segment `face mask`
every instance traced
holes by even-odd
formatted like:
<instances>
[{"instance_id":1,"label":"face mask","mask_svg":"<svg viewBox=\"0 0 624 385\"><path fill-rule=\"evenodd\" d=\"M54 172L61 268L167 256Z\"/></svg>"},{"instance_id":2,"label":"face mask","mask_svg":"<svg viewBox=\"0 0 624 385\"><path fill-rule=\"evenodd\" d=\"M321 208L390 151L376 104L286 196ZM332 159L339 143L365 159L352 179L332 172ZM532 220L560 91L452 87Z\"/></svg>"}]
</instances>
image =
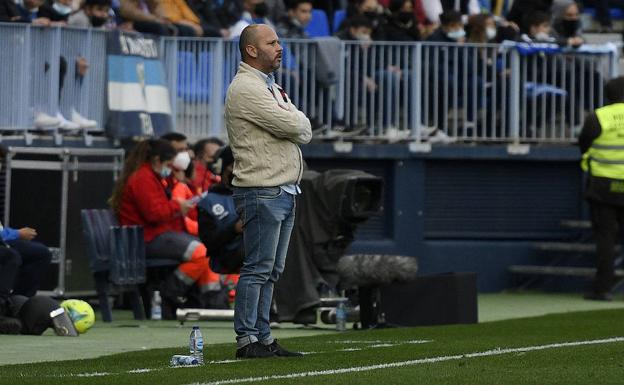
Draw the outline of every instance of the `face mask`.
<instances>
[{"instance_id":1,"label":"face mask","mask_svg":"<svg viewBox=\"0 0 624 385\"><path fill-rule=\"evenodd\" d=\"M400 23L406 24L412 21L413 19L413 13L409 12L400 12L398 15L398 19Z\"/></svg>"},{"instance_id":2,"label":"face mask","mask_svg":"<svg viewBox=\"0 0 624 385\"><path fill-rule=\"evenodd\" d=\"M565 37L570 37L575 36L579 28L579 20L562 20L561 24Z\"/></svg>"},{"instance_id":3,"label":"face mask","mask_svg":"<svg viewBox=\"0 0 624 385\"><path fill-rule=\"evenodd\" d=\"M377 17L378 13L373 11L365 11L367 12L363 12L363 15L368 18L371 19L375 19Z\"/></svg>"},{"instance_id":4,"label":"face mask","mask_svg":"<svg viewBox=\"0 0 624 385\"><path fill-rule=\"evenodd\" d=\"M535 36L535 40L540 41L547 41L551 40L550 36L548 33L544 32L538 32Z\"/></svg>"},{"instance_id":5,"label":"face mask","mask_svg":"<svg viewBox=\"0 0 624 385\"><path fill-rule=\"evenodd\" d=\"M91 23L93 27L100 27L105 24L108 20L108 18L101 17L95 16L90 16L89 18Z\"/></svg>"},{"instance_id":6,"label":"face mask","mask_svg":"<svg viewBox=\"0 0 624 385\"><path fill-rule=\"evenodd\" d=\"M59 14L64 16L69 14L72 12L72 8L69 6L58 3L54 3L53 5L53 9Z\"/></svg>"},{"instance_id":7,"label":"face mask","mask_svg":"<svg viewBox=\"0 0 624 385\"><path fill-rule=\"evenodd\" d=\"M454 40L458 40L464 37L465 37L466 34L464 29L458 29L460 30L451 31L447 33L447 37L450 39Z\"/></svg>"},{"instance_id":8,"label":"face mask","mask_svg":"<svg viewBox=\"0 0 624 385\"><path fill-rule=\"evenodd\" d=\"M38 13L39 7L34 7L36 8L32 8L28 10L31 13Z\"/></svg>"},{"instance_id":9,"label":"face mask","mask_svg":"<svg viewBox=\"0 0 624 385\"><path fill-rule=\"evenodd\" d=\"M370 35L364 34L359 34L354 37L359 41L369 42L372 41Z\"/></svg>"},{"instance_id":10,"label":"face mask","mask_svg":"<svg viewBox=\"0 0 624 385\"><path fill-rule=\"evenodd\" d=\"M497 35L497 29L492 27L487 27L486 30L486 35L488 40L493 40Z\"/></svg>"},{"instance_id":11,"label":"face mask","mask_svg":"<svg viewBox=\"0 0 624 385\"><path fill-rule=\"evenodd\" d=\"M164 166L160 171L160 176L163 178L167 178L171 175L172 171L172 169L168 167Z\"/></svg>"},{"instance_id":12,"label":"face mask","mask_svg":"<svg viewBox=\"0 0 624 385\"><path fill-rule=\"evenodd\" d=\"M177 170L178 170L182 171L187 169L191 161L189 153L186 151L182 151L184 152L179 152L174 159L173 163L173 167Z\"/></svg>"},{"instance_id":13,"label":"face mask","mask_svg":"<svg viewBox=\"0 0 624 385\"><path fill-rule=\"evenodd\" d=\"M268 7L266 3L259 3L254 6L254 11L255 15L261 18L265 18L269 11Z\"/></svg>"}]
</instances>

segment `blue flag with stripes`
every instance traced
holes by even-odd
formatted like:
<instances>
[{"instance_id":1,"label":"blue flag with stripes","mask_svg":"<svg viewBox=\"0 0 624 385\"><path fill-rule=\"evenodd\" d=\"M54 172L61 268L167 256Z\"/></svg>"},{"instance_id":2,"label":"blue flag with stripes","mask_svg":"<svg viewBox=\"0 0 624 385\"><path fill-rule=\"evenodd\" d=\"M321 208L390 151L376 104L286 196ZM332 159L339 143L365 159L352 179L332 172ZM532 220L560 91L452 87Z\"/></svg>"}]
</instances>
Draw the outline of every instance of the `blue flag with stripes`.
<instances>
[{"instance_id":1,"label":"blue flag with stripes","mask_svg":"<svg viewBox=\"0 0 624 385\"><path fill-rule=\"evenodd\" d=\"M159 50L160 46L158 38L126 33L119 31L109 34L107 50L108 110L107 132L113 137L124 138L136 136L159 136L172 130L171 107L163 63L159 60Z\"/></svg>"}]
</instances>

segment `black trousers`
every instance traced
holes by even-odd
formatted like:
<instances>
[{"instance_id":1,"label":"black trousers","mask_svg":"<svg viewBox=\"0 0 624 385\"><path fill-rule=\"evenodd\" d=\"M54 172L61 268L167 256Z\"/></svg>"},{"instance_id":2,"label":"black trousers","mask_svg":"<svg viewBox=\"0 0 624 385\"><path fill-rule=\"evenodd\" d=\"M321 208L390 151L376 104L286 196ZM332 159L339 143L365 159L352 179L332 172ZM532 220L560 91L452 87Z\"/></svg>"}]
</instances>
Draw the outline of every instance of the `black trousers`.
<instances>
[{"instance_id":1,"label":"black trousers","mask_svg":"<svg viewBox=\"0 0 624 385\"><path fill-rule=\"evenodd\" d=\"M17 259L19 268L13 284L12 283L13 294L21 295L31 297L35 295L47 270L51 260L51 254L48 248L44 245L36 241L15 240L6 242L11 248L2 248L7 250L12 255L11 259ZM3 253L8 252L3 249ZM0 284L4 285L4 281Z\"/></svg>"},{"instance_id":2,"label":"black trousers","mask_svg":"<svg viewBox=\"0 0 624 385\"><path fill-rule=\"evenodd\" d=\"M0 302L9 297L16 280L21 262L20 256L13 250L5 246L0 246Z\"/></svg>"},{"instance_id":3,"label":"black trousers","mask_svg":"<svg viewBox=\"0 0 624 385\"><path fill-rule=\"evenodd\" d=\"M598 294L609 292L615 283L614 265L615 251L615 246L620 235L620 231L624 222L624 206L617 206L595 201L590 201L591 218L594 238L597 248L596 255L597 259L596 262L597 270L593 286L593 291Z\"/></svg>"}]
</instances>

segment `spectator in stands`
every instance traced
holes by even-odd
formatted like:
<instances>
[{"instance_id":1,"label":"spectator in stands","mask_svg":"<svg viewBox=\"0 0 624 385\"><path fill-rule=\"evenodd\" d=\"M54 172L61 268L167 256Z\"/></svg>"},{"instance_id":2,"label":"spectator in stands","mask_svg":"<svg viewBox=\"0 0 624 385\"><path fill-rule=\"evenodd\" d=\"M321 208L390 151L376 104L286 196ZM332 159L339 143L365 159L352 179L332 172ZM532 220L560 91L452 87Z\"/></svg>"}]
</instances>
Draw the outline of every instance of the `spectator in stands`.
<instances>
[{"instance_id":1,"label":"spectator in stands","mask_svg":"<svg viewBox=\"0 0 624 385\"><path fill-rule=\"evenodd\" d=\"M305 30L305 28L310 21L312 16L312 4L311 0L289 0L287 7L287 14L282 17L276 24L276 32L280 38L291 38L304 39L309 37Z\"/></svg>"},{"instance_id":2,"label":"spectator in stands","mask_svg":"<svg viewBox=\"0 0 624 385\"><path fill-rule=\"evenodd\" d=\"M467 42L472 43L492 43L496 42L497 32L497 27L493 16L489 14L480 14L476 15L473 15L468 18L467 28Z\"/></svg>"},{"instance_id":3,"label":"spectator in stands","mask_svg":"<svg viewBox=\"0 0 624 385\"><path fill-rule=\"evenodd\" d=\"M171 175L173 162L177 152L168 140L156 139L141 141L130 153L125 163L123 171L115 186L110 201L111 207L118 216L122 225L143 225L145 242L146 257L176 259L181 261L177 268L161 285L161 292L163 299L174 306L184 306L190 287L196 283L201 293L217 288L211 285L212 273L209 268L206 248L197 238L187 233L184 228L184 215L194 206L192 201L181 199L173 199L167 187L167 178Z\"/></svg>"},{"instance_id":4,"label":"spectator in stands","mask_svg":"<svg viewBox=\"0 0 624 385\"><path fill-rule=\"evenodd\" d=\"M230 28L230 37L238 37L247 26L253 24L267 24L273 29L275 29L272 22L268 19L269 13L269 9L265 0L243 0L243 7L244 11L239 21Z\"/></svg>"},{"instance_id":5,"label":"spectator in stands","mask_svg":"<svg viewBox=\"0 0 624 385\"><path fill-rule=\"evenodd\" d=\"M19 19L12 17L12 21L31 23L38 26L50 26L50 19L41 15L40 12L41 7L44 5L44 0L23 0L23 4L16 4L20 17Z\"/></svg>"},{"instance_id":6,"label":"spectator in stands","mask_svg":"<svg viewBox=\"0 0 624 385\"><path fill-rule=\"evenodd\" d=\"M68 26L87 28L103 28L109 20L109 13L111 9L111 0L86 0L79 11L70 15L68 19Z\"/></svg>"},{"instance_id":7,"label":"spectator in stands","mask_svg":"<svg viewBox=\"0 0 624 385\"><path fill-rule=\"evenodd\" d=\"M427 41L435 42L458 43L463 43L466 39L466 34L462 20L462 15L457 11L449 11L441 14L440 19L441 25L436 31L427 38Z\"/></svg>"},{"instance_id":8,"label":"spectator in stands","mask_svg":"<svg viewBox=\"0 0 624 385\"><path fill-rule=\"evenodd\" d=\"M596 18L601 26L601 32L613 32L613 26L610 12L610 8L619 8L624 10L624 0L586 0L582 2L588 6L594 7L596 12Z\"/></svg>"},{"instance_id":9,"label":"spectator in stands","mask_svg":"<svg viewBox=\"0 0 624 385\"><path fill-rule=\"evenodd\" d=\"M162 35L196 36L196 30L186 25L180 24L174 24L157 14L158 4L158 0L120 0L120 8L119 13L122 19L127 22L131 22L132 28L139 32Z\"/></svg>"},{"instance_id":10,"label":"spectator in stands","mask_svg":"<svg viewBox=\"0 0 624 385\"><path fill-rule=\"evenodd\" d=\"M420 40L420 32L418 27L418 23L414 14L413 4L413 0L392 0L389 5L389 9L391 13L386 28L386 37L388 41L416 41Z\"/></svg>"},{"instance_id":11,"label":"spectator in stands","mask_svg":"<svg viewBox=\"0 0 624 385\"><path fill-rule=\"evenodd\" d=\"M348 21L356 15L361 15L367 18L372 26L373 31L371 38L376 41L381 41L386 40L385 29L387 22L387 18L389 15L389 11L380 5L377 0L349 0L346 17L345 21L340 25L339 31L349 27Z\"/></svg>"},{"instance_id":12,"label":"spectator in stands","mask_svg":"<svg viewBox=\"0 0 624 385\"><path fill-rule=\"evenodd\" d=\"M440 22L439 18L442 13L450 11L455 11L459 12L463 15L467 16L481 13L481 8L478 0L426 0L422 2L423 9L428 20L433 23L437 23Z\"/></svg>"},{"instance_id":13,"label":"spectator in stands","mask_svg":"<svg viewBox=\"0 0 624 385\"><path fill-rule=\"evenodd\" d=\"M526 15L525 20L522 24L527 28L523 30L524 33L520 36L520 40L529 43L556 43L556 38L552 34L552 27L550 14L546 12L536 11Z\"/></svg>"},{"instance_id":14,"label":"spectator in stands","mask_svg":"<svg viewBox=\"0 0 624 385\"><path fill-rule=\"evenodd\" d=\"M200 37L205 35L201 23L200 18L190 9L185 0L159 0L156 10L156 14L158 15L168 22L179 26L181 25L192 28L196 36Z\"/></svg>"},{"instance_id":15,"label":"spectator in stands","mask_svg":"<svg viewBox=\"0 0 624 385\"><path fill-rule=\"evenodd\" d=\"M194 177L192 184L202 192L208 191L213 184L219 183L220 178L217 174L213 173L212 166L216 161L215 155L224 144L221 140L215 137L210 137L212 138L203 139L197 142L193 148L195 153L194 168L195 166Z\"/></svg>"},{"instance_id":16,"label":"spectator in stands","mask_svg":"<svg viewBox=\"0 0 624 385\"><path fill-rule=\"evenodd\" d=\"M268 8L268 19L274 22L282 19L287 13L287 2L291 0L264 0Z\"/></svg>"},{"instance_id":17,"label":"spectator in stands","mask_svg":"<svg viewBox=\"0 0 624 385\"><path fill-rule=\"evenodd\" d=\"M233 0L229 0L223 1L221 8L216 0L189 0L188 5L193 12L198 16L205 37L219 37L228 38L230 34L228 28L232 25L239 19L243 9L237 10L238 2ZM228 9L234 9L235 15L228 15Z\"/></svg>"},{"instance_id":18,"label":"spectator in stands","mask_svg":"<svg viewBox=\"0 0 624 385\"><path fill-rule=\"evenodd\" d=\"M51 25L66 25L69 16L73 10L71 6L71 0L54 0L53 4L43 4L39 9L38 17L43 17L48 19L51 21Z\"/></svg>"},{"instance_id":19,"label":"spectator in stands","mask_svg":"<svg viewBox=\"0 0 624 385\"><path fill-rule=\"evenodd\" d=\"M584 43L584 39L582 37L582 28L580 18L580 12L578 4L572 0L558 0L553 5L551 13L553 18L552 32L559 45L577 48Z\"/></svg>"},{"instance_id":20,"label":"spectator in stands","mask_svg":"<svg viewBox=\"0 0 624 385\"><path fill-rule=\"evenodd\" d=\"M540 12L549 13L553 3L553 0L515 0L507 16L507 20L516 24L522 32L528 31L529 27L525 22L532 22L527 16L535 13L536 12Z\"/></svg>"},{"instance_id":21,"label":"spectator in stands","mask_svg":"<svg viewBox=\"0 0 624 385\"><path fill-rule=\"evenodd\" d=\"M0 22L24 22L27 20L22 20L22 16L18 10L17 6L13 0L0 0Z\"/></svg>"},{"instance_id":22,"label":"spectator in stands","mask_svg":"<svg viewBox=\"0 0 624 385\"><path fill-rule=\"evenodd\" d=\"M609 81L604 89L609 105L597 109L586 118L578 142L583 157L582 166L583 170L589 174L585 195L590 205L593 234L596 245L596 261L597 269L592 289L585 297L585 299L607 301L612 300L612 287L617 282L614 272L615 246L621 236L621 230L624 225L624 167L622 160L624 143L621 134L623 128L624 104L624 77L619 77Z\"/></svg>"}]
</instances>

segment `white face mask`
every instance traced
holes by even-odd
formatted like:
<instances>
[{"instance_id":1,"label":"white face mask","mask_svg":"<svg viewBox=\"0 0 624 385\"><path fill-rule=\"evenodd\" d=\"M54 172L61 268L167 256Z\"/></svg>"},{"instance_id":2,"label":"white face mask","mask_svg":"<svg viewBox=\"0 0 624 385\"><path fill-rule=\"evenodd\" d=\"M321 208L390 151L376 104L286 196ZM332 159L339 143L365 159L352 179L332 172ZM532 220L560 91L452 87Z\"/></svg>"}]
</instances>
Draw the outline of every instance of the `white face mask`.
<instances>
[{"instance_id":1,"label":"white face mask","mask_svg":"<svg viewBox=\"0 0 624 385\"><path fill-rule=\"evenodd\" d=\"M69 14L72 12L72 8L69 6L58 3L55 2L53 5L53 9L59 14L64 16Z\"/></svg>"},{"instance_id":2,"label":"white face mask","mask_svg":"<svg viewBox=\"0 0 624 385\"><path fill-rule=\"evenodd\" d=\"M359 34L354 37L359 41L363 41L368 42L372 41L370 35L364 34Z\"/></svg>"},{"instance_id":3,"label":"white face mask","mask_svg":"<svg viewBox=\"0 0 624 385\"><path fill-rule=\"evenodd\" d=\"M495 38L497 34L497 29L492 27L487 27L486 30L486 35L488 40L491 40Z\"/></svg>"},{"instance_id":4,"label":"white face mask","mask_svg":"<svg viewBox=\"0 0 624 385\"><path fill-rule=\"evenodd\" d=\"M189 153L186 151L182 151L184 152L179 152L174 159L173 163L173 167L177 170L182 171L187 169L191 161Z\"/></svg>"},{"instance_id":5,"label":"white face mask","mask_svg":"<svg viewBox=\"0 0 624 385\"><path fill-rule=\"evenodd\" d=\"M448 32L447 35L447 37L453 40L458 40L464 37L465 37L466 34L464 29L463 28L458 30Z\"/></svg>"},{"instance_id":6,"label":"white face mask","mask_svg":"<svg viewBox=\"0 0 624 385\"><path fill-rule=\"evenodd\" d=\"M542 41L547 41L551 40L550 36L548 33L544 32L538 32L535 36L535 40Z\"/></svg>"}]
</instances>

